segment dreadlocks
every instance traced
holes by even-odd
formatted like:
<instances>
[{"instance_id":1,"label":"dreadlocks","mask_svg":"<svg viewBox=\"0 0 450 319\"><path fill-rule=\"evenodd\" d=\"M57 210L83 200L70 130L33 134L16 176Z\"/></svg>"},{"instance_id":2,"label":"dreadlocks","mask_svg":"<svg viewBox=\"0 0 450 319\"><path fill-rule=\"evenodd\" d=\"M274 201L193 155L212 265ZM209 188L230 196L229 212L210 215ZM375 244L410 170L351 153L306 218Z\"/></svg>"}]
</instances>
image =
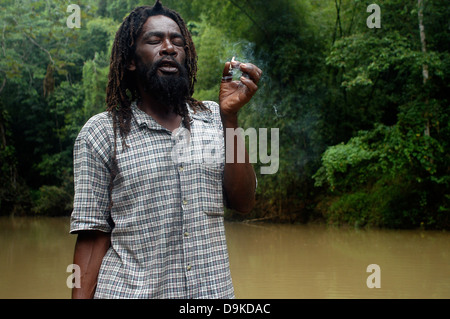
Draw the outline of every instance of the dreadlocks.
<instances>
[{"instance_id":1,"label":"dreadlocks","mask_svg":"<svg viewBox=\"0 0 450 319\"><path fill-rule=\"evenodd\" d=\"M159 0L157 0L154 6L141 6L134 9L124 20L116 34L111 53L110 68L107 88L106 93L106 100L107 110L113 118L114 144L112 159L110 189L110 204L112 207L111 193L114 179L118 172L117 157L117 129L119 129L122 142L122 149L126 148L125 140L130 130L132 115L131 104L139 98L139 93L134 74L128 70L128 66L135 57L136 43L139 36L145 23L149 17L157 15L163 15L175 21L179 27L185 40L185 51L186 55L185 66L188 72L189 88L189 96L186 97L186 102L194 111L207 109L202 102L195 100L192 96L194 92L194 85L196 81L197 65L197 54L190 33L187 28L185 23L178 13L170 9L163 6ZM183 103L180 109L175 111L182 116L185 127L189 129L190 125L189 115L186 103Z\"/></svg>"}]
</instances>

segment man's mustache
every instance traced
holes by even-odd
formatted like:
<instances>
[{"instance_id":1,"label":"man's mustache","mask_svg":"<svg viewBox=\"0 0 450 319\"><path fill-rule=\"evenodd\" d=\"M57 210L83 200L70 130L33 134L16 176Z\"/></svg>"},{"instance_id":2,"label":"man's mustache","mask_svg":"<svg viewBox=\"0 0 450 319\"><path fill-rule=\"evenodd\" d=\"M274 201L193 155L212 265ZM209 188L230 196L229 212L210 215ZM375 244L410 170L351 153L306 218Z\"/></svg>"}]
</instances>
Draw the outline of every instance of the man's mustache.
<instances>
[{"instance_id":1,"label":"man's mustache","mask_svg":"<svg viewBox=\"0 0 450 319\"><path fill-rule=\"evenodd\" d=\"M164 57L159 60L153 63L151 70L154 71L165 64L169 64L178 68L178 70L180 70L184 67L182 65L175 60L175 58L171 57Z\"/></svg>"}]
</instances>

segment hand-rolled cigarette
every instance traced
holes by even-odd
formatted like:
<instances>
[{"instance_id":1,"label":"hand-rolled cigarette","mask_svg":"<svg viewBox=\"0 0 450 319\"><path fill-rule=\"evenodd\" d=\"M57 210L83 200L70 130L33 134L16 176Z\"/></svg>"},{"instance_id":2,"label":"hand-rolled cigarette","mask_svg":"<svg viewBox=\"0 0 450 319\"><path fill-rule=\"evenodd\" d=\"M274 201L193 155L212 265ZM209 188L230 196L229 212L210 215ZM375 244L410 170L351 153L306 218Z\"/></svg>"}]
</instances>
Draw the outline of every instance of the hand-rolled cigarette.
<instances>
[{"instance_id":1,"label":"hand-rolled cigarette","mask_svg":"<svg viewBox=\"0 0 450 319\"><path fill-rule=\"evenodd\" d=\"M234 71L237 70L243 71L240 68L241 62L235 60L235 56L233 56L232 60L231 58L230 68L229 73L230 71L231 76L233 76L233 80L238 80L243 76L247 78L249 78L249 76L247 73L241 72L241 75Z\"/></svg>"},{"instance_id":2,"label":"hand-rolled cigarette","mask_svg":"<svg viewBox=\"0 0 450 319\"><path fill-rule=\"evenodd\" d=\"M236 61L234 55L231 61L231 64L230 65L231 69L240 69L240 66L241 62Z\"/></svg>"}]
</instances>

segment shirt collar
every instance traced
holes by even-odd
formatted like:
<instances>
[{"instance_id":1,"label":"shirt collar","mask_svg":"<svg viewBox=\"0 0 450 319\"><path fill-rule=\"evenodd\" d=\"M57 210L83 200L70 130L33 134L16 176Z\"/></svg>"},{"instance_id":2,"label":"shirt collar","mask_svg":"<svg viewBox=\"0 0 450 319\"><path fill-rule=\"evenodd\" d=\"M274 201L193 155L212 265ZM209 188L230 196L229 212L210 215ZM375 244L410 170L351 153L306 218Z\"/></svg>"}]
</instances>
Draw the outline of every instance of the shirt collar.
<instances>
[{"instance_id":1,"label":"shirt collar","mask_svg":"<svg viewBox=\"0 0 450 319\"><path fill-rule=\"evenodd\" d=\"M160 130L165 130L165 128L163 127L158 123L149 115L140 109L138 107L136 102L133 102L131 106L133 114L134 117L139 127L145 126L149 128L149 129Z\"/></svg>"},{"instance_id":2,"label":"shirt collar","mask_svg":"<svg viewBox=\"0 0 450 319\"><path fill-rule=\"evenodd\" d=\"M149 115L143 111L138 107L136 102L133 102L131 106L134 117L139 127L146 126L150 129L157 130L167 130L162 126L155 120ZM195 120L200 120L207 123L212 123L212 115L210 111L194 111L188 104L188 108L190 119L191 126ZM183 126L183 121L182 124Z\"/></svg>"},{"instance_id":3,"label":"shirt collar","mask_svg":"<svg viewBox=\"0 0 450 319\"><path fill-rule=\"evenodd\" d=\"M188 108L190 119L190 121L191 125L194 121L195 120L200 120L207 123L211 123L212 121L212 114L210 111L200 110L194 111L189 105Z\"/></svg>"}]
</instances>

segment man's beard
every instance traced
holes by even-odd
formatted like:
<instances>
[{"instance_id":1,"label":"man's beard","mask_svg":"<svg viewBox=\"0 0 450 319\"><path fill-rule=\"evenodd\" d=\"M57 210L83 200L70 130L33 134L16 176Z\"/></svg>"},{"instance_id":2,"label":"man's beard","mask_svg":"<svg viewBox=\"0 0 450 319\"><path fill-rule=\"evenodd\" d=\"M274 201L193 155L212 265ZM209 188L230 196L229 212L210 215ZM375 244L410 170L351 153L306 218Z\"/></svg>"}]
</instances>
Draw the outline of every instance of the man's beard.
<instances>
[{"instance_id":1,"label":"man's beard","mask_svg":"<svg viewBox=\"0 0 450 319\"><path fill-rule=\"evenodd\" d=\"M185 104L189 94L189 81L186 68L173 59L169 59L178 66L178 73L172 74L165 74L160 76L158 73L158 68L163 64L162 59L149 66L139 62L138 75L142 83L144 84L144 91L150 95L161 104L168 107L168 111L173 111L181 115Z\"/></svg>"}]
</instances>

